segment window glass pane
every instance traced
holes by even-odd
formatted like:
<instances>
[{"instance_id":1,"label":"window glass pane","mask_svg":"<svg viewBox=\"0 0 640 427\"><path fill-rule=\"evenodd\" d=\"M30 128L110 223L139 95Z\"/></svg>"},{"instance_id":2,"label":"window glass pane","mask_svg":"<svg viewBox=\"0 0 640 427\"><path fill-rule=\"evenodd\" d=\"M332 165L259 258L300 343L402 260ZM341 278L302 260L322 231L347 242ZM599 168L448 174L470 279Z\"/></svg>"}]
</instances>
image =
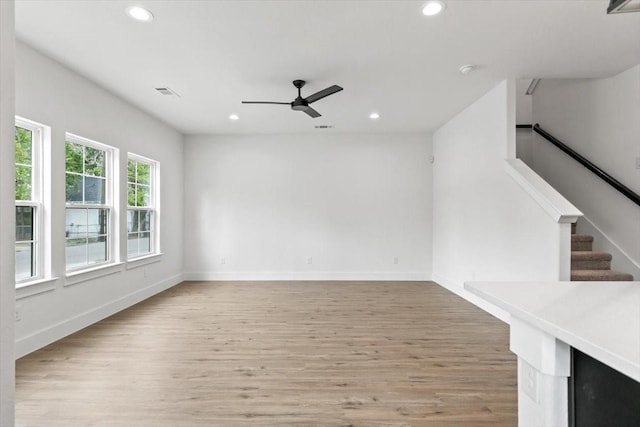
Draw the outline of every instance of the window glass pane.
<instances>
[{"instance_id":1,"label":"window glass pane","mask_svg":"<svg viewBox=\"0 0 640 427\"><path fill-rule=\"evenodd\" d=\"M136 213L136 211L132 211L130 208L127 212L127 232L131 233L133 231L139 231L133 228L136 223L134 223L134 217Z\"/></svg>"},{"instance_id":2,"label":"window glass pane","mask_svg":"<svg viewBox=\"0 0 640 427\"><path fill-rule=\"evenodd\" d=\"M147 186L138 185L137 187L136 198L136 206L142 206L146 207L150 206L150 188Z\"/></svg>"},{"instance_id":3,"label":"window glass pane","mask_svg":"<svg viewBox=\"0 0 640 427\"><path fill-rule=\"evenodd\" d=\"M128 235L127 248L127 254L129 258L133 257L138 255L138 243L139 237L138 233L129 233Z\"/></svg>"},{"instance_id":4,"label":"window glass pane","mask_svg":"<svg viewBox=\"0 0 640 427\"><path fill-rule=\"evenodd\" d=\"M139 246L139 254L146 254L151 252L151 237L149 232L142 232L144 233L140 233Z\"/></svg>"},{"instance_id":5,"label":"window glass pane","mask_svg":"<svg viewBox=\"0 0 640 427\"><path fill-rule=\"evenodd\" d=\"M14 193L16 201L29 201L39 205L43 201L40 200L42 189L39 185L39 170L34 168L40 164L34 164L34 160L38 157L40 145L38 127L24 124L28 127L15 126L15 147ZM36 263L41 261L36 259L38 255L36 236L42 232L36 229L38 224L37 217L38 212L36 206L21 206L15 205L15 281L22 281L34 278L37 274Z\"/></svg>"},{"instance_id":6,"label":"window glass pane","mask_svg":"<svg viewBox=\"0 0 640 427\"><path fill-rule=\"evenodd\" d=\"M19 164L32 165L32 131L19 127L15 127L15 162Z\"/></svg>"},{"instance_id":7,"label":"window glass pane","mask_svg":"<svg viewBox=\"0 0 640 427\"><path fill-rule=\"evenodd\" d=\"M91 238L107 234L108 230L108 210L104 209L87 209L87 236Z\"/></svg>"},{"instance_id":8,"label":"window glass pane","mask_svg":"<svg viewBox=\"0 0 640 427\"><path fill-rule=\"evenodd\" d=\"M151 169L149 164L140 162L137 162L137 181L135 181L139 184L144 184L149 185L150 183L150 169Z\"/></svg>"},{"instance_id":9,"label":"window glass pane","mask_svg":"<svg viewBox=\"0 0 640 427\"><path fill-rule=\"evenodd\" d=\"M65 234L68 239L80 239L84 243L87 233L87 209L66 209L66 223Z\"/></svg>"},{"instance_id":10,"label":"window glass pane","mask_svg":"<svg viewBox=\"0 0 640 427\"><path fill-rule=\"evenodd\" d=\"M65 254L66 256L66 266L67 270L69 270L84 266L87 264L87 250L86 239L67 239L66 242Z\"/></svg>"},{"instance_id":11,"label":"window glass pane","mask_svg":"<svg viewBox=\"0 0 640 427\"><path fill-rule=\"evenodd\" d=\"M91 203L104 204L106 199L105 196L105 191L106 179L97 177L85 176L84 186L84 199L85 203Z\"/></svg>"},{"instance_id":12,"label":"window glass pane","mask_svg":"<svg viewBox=\"0 0 640 427\"><path fill-rule=\"evenodd\" d=\"M107 205L107 179L111 179L107 174L107 158L111 150L105 150L81 143L68 143L66 148L67 166L67 220L66 224L67 244L67 270L84 268L93 264L109 261L109 236L110 230L109 221L110 209L88 208L81 209L77 202L87 205Z\"/></svg>"},{"instance_id":13,"label":"window glass pane","mask_svg":"<svg viewBox=\"0 0 640 427\"><path fill-rule=\"evenodd\" d=\"M15 277L16 281L27 279L34 276L35 269L34 260L34 243L16 243L15 248Z\"/></svg>"},{"instance_id":14,"label":"window glass pane","mask_svg":"<svg viewBox=\"0 0 640 427\"><path fill-rule=\"evenodd\" d=\"M33 240L34 233L33 226L34 221L33 220L35 213L35 208L22 206L16 206L16 233L15 237L16 241L26 241Z\"/></svg>"},{"instance_id":15,"label":"window glass pane","mask_svg":"<svg viewBox=\"0 0 640 427\"><path fill-rule=\"evenodd\" d=\"M88 241L88 263L91 264L97 263L104 262L108 259L107 244L107 236L99 236L101 237L89 238Z\"/></svg>"},{"instance_id":16,"label":"window glass pane","mask_svg":"<svg viewBox=\"0 0 640 427\"><path fill-rule=\"evenodd\" d=\"M128 159L128 170L127 179L129 183L135 183L136 181L136 162L132 160Z\"/></svg>"},{"instance_id":17,"label":"window glass pane","mask_svg":"<svg viewBox=\"0 0 640 427\"><path fill-rule=\"evenodd\" d=\"M66 202L83 202L82 193L83 177L80 175L71 174L67 173L65 178L66 182Z\"/></svg>"},{"instance_id":18,"label":"window glass pane","mask_svg":"<svg viewBox=\"0 0 640 427\"><path fill-rule=\"evenodd\" d=\"M136 206L136 188L135 184L128 184L128 188L127 199L128 206Z\"/></svg>"},{"instance_id":19,"label":"window glass pane","mask_svg":"<svg viewBox=\"0 0 640 427\"><path fill-rule=\"evenodd\" d=\"M16 165L15 174L15 200L31 200L32 196L32 169L30 166L26 166Z\"/></svg>"},{"instance_id":20,"label":"window glass pane","mask_svg":"<svg viewBox=\"0 0 640 427\"><path fill-rule=\"evenodd\" d=\"M83 173L83 146L81 145L69 142L66 142L65 146L66 156L66 171L69 172Z\"/></svg>"},{"instance_id":21,"label":"window glass pane","mask_svg":"<svg viewBox=\"0 0 640 427\"><path fill-rule=\"evenodd\" d=\"M127 202L129 207L127 220L128 236L128 243L127 248L128 258L132 258L153 253L158 250L153 239L154 227L153 223L156 205L154 205L153 192L156 191L153 175L155 166L155 162L147 162L135 160L136 159L128 159L128 183Z\"/></svg>"},{"instance_id":22,"label":"window glass pane","mask_svg":"<svg viewBox=\"0 0 640 427\"><path fill-rule=\"evenodd\" d=\"M140 231L150 231L151 229L151 212L149 211L140 211L139 216L140 227Z\"/></svg>"},{"instance_id":23,"label":"window glass pane","mask_svg":"<svg viewBox=\"0 0 640 427\"><path fill-rule=\"evenodd\" d=\"M105 177L105 152L101 150L86 146L84 147L85 157L85 174L87 175Z\"/></svg>"}]
</instances>

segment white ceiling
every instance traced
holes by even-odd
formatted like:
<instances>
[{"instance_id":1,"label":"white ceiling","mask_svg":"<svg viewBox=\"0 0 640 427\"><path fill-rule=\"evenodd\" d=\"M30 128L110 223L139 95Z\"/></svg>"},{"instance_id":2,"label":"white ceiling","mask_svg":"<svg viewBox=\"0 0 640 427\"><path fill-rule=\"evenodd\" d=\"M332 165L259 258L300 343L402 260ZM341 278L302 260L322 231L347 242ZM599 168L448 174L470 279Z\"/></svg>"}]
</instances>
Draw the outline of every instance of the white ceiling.
<instances>
[{"instance_id":1,"label":"white ceiling","mask_svg":"<svg viewBox=\"0 0 640 427\"><path fill-rule=\"evenodd\" d=\"M422 1L307 0L287 1L178 1L18 0L16 4L16 26L18 38L187 134L216 133L369 132L432 131L505 78L599 77L612 75L640 63L640 13L606 15L608 0L508 0L504 1L448 0L446 12L436 17L424 17L420 12ZM241 100L291 101L295 97L294 78L307 80L303 97L336 83L345 89L312 105L324 116L315 119L282 105L241 105ZM134 4L144 5L156 16L151 23L134 22L124 14L125 8ZM176 91L181 98L162 97L153 88L167 86ZM458 72L460 65L475 64L478 70L465 76ZM335 125L334 130L317 131L314 125ZM382 115L376 122L367 118L372 110ZM235 123L227 118L233 112L241 117Z\"/></svg>"}]
</instances>

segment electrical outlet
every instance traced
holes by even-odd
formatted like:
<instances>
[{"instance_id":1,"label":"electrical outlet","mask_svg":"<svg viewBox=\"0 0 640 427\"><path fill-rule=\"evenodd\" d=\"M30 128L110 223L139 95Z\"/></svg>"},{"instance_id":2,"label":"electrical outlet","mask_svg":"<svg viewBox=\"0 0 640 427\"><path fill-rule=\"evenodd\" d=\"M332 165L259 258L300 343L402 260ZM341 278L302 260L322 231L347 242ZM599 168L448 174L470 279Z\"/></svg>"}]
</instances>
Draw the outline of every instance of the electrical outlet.
<instances>
[{"instance_id":1,"label":"electrical outlet","mask_svg":"<svg viewBox=\"0 0 640 427\"><path fill-rule=\"evenodd\" d=\"M313 264L313 258L311 257L307 257L307 264L309 265Z\"/></svg>"},{"instance_id":2,"label":"electrical outlet","mask_svg":"<svg viewBox=\"0 0 640 427\"><path fill-rule=\"evenodd\" d=\"M220 259L220 263L223 265L227 264L226 263L226 257L225 259L224 257Z\"/></svg>"},{"instance_id":3,"label":"electrical outlet","mask_svg":"<svg viewBox=\"0 0 640 427\"><path fill-rule=\"evenodd\" d=\"M148 269L146 266L143 270L143 274L144 278L147 278L148 276Z\"/></svg>"},{"instance_id":4,"label":"electrical outlet","mask_svg":"<svg viewBox=\"0 0 640 427\"><path fill-rule=\"evenodd\" d=\"M393 258L393 264L395 265L399 264L399 259L397 256Z\"/></svg>"},{"instance_id":5,"label":"electrical outlet","mask_svg":"<svg viewBox=\"0 0 640 427\"><path fill-rule=\"evenodd\" d=\"M539 403L538 388L538 373L535 368L534 368L523 360L521 360L521 384L520 386L523 392L532 399L535 403Z\"/></svg>"},{"instance_id":6,"label":"electrical outlet","mask_svg":"<svg viewBox=\"0 0 640 427\"><path fill-rule=\"evenodd\" d=\"M16 306L15 309L15 321L17 322L21 321L22 316L21 315L21 308L20 306Z\"/></svg>"},{"instance_id":7,"label":"electrical outlet","mask_svg":"<svg viewBox=\"0 0 640 427\"><path fill-rule=\"evenodd\" d=\"M637 157L636 160L636 169L640 169L640 157Z\"/></svg>"}]
</instances>

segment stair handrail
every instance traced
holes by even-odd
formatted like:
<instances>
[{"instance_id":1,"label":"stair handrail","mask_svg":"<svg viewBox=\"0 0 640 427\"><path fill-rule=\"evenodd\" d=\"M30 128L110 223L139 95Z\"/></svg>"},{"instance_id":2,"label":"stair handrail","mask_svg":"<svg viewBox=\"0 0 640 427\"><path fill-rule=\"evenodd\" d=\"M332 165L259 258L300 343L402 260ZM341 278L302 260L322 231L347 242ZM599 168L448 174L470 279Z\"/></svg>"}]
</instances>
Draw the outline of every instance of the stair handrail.
<instances>
[{"instance_id":1,"label":"stair handrail","mask_svg":"<svg viewBox=\"0 0 640 427\"><path fill-rule=\"evenodd\" d=\"M599 167L581 155L546 131L540 127L537 123L531 128L537 133L571 157L614 188L632 201L637 205L640 206L640 196L628 187L621 183Z\"/></svg>"}]
</instances>

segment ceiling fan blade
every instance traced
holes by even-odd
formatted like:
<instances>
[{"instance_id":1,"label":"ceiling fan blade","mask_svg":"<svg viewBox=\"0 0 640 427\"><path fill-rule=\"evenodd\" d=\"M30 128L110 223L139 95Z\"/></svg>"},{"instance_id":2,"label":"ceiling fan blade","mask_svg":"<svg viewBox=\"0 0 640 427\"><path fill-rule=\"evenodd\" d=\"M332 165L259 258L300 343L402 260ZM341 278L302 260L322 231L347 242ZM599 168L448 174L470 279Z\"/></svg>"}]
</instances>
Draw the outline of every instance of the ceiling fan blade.
<instances>
[{"instance_id":1,"label":"ceiling fan blade","mask_svg":"<svg viewBox=\"0 0 640 427\"><path fill-rule=\"evenodd\" d=\"M314 109L308 106L306 106L302 108L301 111L303 111L311 117L314 118L320 117L322 115Z\"/></svg>"},{"instance_id":2,"label":"ceiling fan blade","mask_svg":"<svg viewBox=\"0 0 640 427\"><path fill-rule=\"evenodd\" d=\"M319 100L335 93L343 90L343 88L337 85L333 85L309 96L305 99L309 104Z\"/></svg>"},{"instance_id":3,"label":"ceiling fan blade","mask_svg":"<svg viewBox=\"0 0 640 427\"><path fill-rule=\"evenodd\" d=\"M287 105L291 105L291 103L289 102L279 102L261 101L242 101L243 104L270 104Z\"/></svg>"}]
</instances>

